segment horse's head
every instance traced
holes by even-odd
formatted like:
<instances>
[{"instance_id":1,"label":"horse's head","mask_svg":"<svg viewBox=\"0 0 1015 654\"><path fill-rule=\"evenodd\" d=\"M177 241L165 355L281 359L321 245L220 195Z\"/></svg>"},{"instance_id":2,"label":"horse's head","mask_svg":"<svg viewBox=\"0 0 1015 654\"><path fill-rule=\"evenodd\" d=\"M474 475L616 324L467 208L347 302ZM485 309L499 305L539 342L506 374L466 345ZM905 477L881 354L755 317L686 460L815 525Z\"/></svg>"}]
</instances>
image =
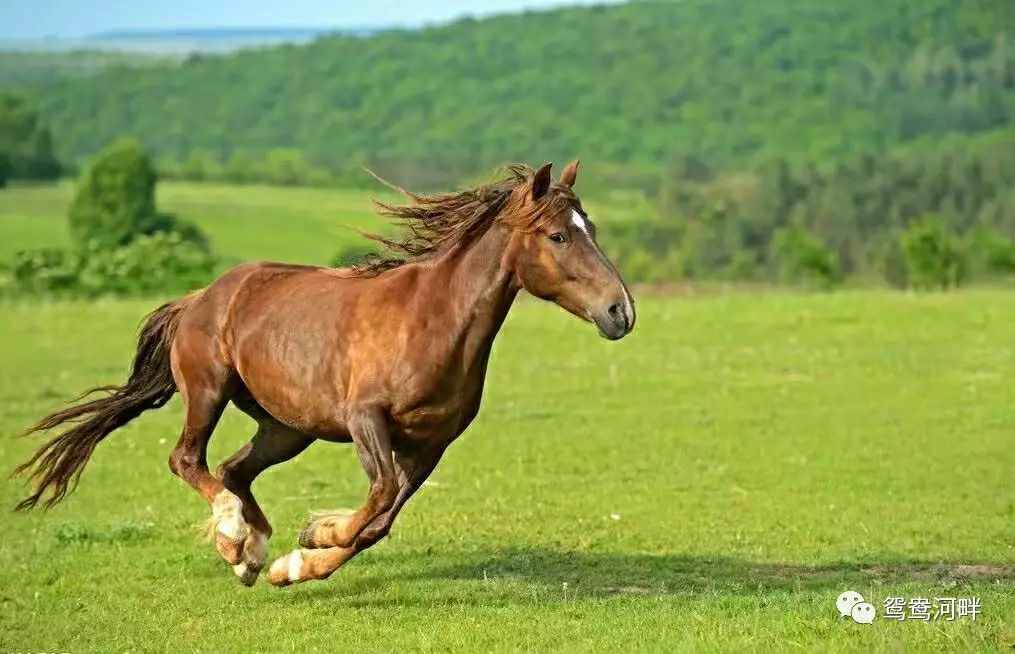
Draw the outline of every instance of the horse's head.
<instances>
[{"instance_id":1,"label":"horse's head","mask_svg":"<svg viewBox=\"0 0 1015 654\"><path fill-rule=\"evenodd\" d=\"M520 210L534 218L523 228L517 228L512 237L512 255L514 272L522 287L537 297L554 302L579 318L594 323L603 337L612 340L620 339L634 329L635 311L632 297L616 269L600 249L596 241L596 230L572 190L580 164L577 160L566 166L558 182L551 181L549 162L538 169L529 183L517 189Z\"/></svg>"}]
</instances>

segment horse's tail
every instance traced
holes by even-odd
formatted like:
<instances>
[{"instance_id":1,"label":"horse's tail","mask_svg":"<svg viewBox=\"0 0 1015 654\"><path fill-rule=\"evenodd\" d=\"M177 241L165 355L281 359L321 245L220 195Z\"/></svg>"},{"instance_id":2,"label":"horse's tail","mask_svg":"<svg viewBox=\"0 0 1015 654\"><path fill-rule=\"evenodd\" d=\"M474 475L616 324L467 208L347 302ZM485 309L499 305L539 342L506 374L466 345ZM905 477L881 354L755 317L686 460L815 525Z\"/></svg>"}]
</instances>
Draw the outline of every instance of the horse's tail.
<instances>
[{"instance_id":1,"label":"horse's tail","mask_svg":"<svg viewBox=\"0 0 1015 654\"><path fill-rule=\"evenodd\" d=\"M28 510L37 505L48 489L50 496L44 503L46 508L55 505L76 487L82 470L98 444L107 436L147 410L161 407L169 401L177 389L171 370L170 353L180 316L196 295L192 294L173 302L167 303L149 314L140 332L137 349L129 377L123 385L98 387L85 392L78 401L95 392L107 393L103 397L81 402L46 416L24 432L25 436L37 432L42 432L67 423L74 423L71 427L45 444L27 461L15 469L12 475L25 474L36 485L33 493L16 505L15 510Z\"/></svg>"}]
</instances>

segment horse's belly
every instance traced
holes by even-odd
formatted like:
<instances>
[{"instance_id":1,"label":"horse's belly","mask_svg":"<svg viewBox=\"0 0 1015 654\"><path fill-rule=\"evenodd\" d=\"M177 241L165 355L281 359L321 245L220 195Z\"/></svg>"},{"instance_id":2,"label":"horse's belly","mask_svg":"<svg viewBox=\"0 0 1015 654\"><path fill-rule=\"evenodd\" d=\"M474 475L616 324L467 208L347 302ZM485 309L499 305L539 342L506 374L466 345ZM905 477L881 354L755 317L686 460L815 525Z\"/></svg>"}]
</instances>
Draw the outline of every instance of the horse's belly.
<instances>
[{"instance_id":1,"label":"horse's belly","mask_svg":"<svg viewBox=\"0 0 1015 654\"><path fill-rule=\"evenodd\" d=\"M481 392L477 389L469 391L461 388L457 393L438 399L433 399L394 411L392 416L400 437L411 442L420 442L451 441L463 432L469 425L478 411Z\"/></svg>"},{"instance_id":2,"label":"horse's belly","mask_svg":"<svg viewBox=\"0 0 1015 654\"><path fill-rule=\"evenodd\" d=\"M249 347L237 353L236 369L246 387L256 402L276 419L292 428L317 437L332 440L349 440L345 412L341 398L345 397L344 390L336 386L336 375L333 363L327 360L303 358L297 355L295 359L273 356L271 348ZM301 363L295 365L288 362L293 360Z\"/></svg>"}]
</instances>

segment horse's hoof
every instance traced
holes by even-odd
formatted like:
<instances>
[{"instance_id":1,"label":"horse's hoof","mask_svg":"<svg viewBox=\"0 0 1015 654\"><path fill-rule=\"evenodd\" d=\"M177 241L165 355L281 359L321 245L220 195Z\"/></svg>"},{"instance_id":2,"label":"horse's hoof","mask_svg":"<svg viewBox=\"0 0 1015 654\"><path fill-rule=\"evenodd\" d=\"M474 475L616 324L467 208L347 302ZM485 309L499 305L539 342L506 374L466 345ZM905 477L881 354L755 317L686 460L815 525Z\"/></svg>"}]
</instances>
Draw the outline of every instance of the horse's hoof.
<instances>
[{"instance_id":1,"label":"horse's hoof","mask_svg":"<svg viewBox=\"0 0 1015 654\"><path fill-rule=\"evenodd\" d=\"M352 538L348 536L348 526L353 517L354 511L343 509L337 511L313 514L306 525L299 533L298 540L300 546L307 549L324 549L334 547L350 547Z\"/></svg>"},{"instance_id":2,"label":"horse's hoof","mask_svg":"<svg viewBox=\"0 0 1015 654\"><path fill-rule=\"evenodd\" d=\"M241 562L232 566L233 572L244 586L253 586L267 559L267 535L257 531L252 531L243 544Z\"/></svg>"},{"instance_id":3,"label":"horse's hoof","mask_svg":"<svg viewBox=\"0 0 1015 654\"><path fill-rule=\"evenodd\" d=\"M242 584L247 587L251 587L255 584L261 570L247 566L249 565L245 562L233 566L232 570Z\"/></svg>"},{"instance_id":4,"label":"horse's hoof","mask_svg":"<svg viewBox=\"0 0 1015 654\"><path fill-rule=\"evenodd\" d=\"M301 530L298 536L298 542L301 547L312 549L316 547L313 541L313 535L315 527L315 523L311 521Z\"/></svg>"},{"instance_id":5,"label":"horse's hoof","mask_svg":"<svg viewBox=\"0 0 1015 654\"><path fill-rule=\"evenodd\" d=\"M268 582L277 587L284 587L301 581L301 576L303 561L302 552L297 549L277 559L272 563L267 576Z\"/></svg>"}]
</instances>

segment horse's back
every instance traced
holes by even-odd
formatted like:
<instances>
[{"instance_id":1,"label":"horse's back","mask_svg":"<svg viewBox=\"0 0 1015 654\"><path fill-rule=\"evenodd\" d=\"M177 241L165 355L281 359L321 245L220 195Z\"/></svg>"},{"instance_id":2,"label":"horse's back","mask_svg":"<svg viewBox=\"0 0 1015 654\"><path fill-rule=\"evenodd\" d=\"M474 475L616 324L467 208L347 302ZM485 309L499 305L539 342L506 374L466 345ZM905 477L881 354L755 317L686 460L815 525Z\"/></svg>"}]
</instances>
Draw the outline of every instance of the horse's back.
<instances>
[{"instance_id":1,"label":"horse's back","mask_svg":"<svg viewBox=\"0 0 1015 654\"><path fill-rule=\"evenodd\" d=\"M231 323L236 317L236 312L260 293L282 280L295 276L307 274L319 269L314 267L270 262L249 262L237 266L225 272L207 287L195 294L180 322L180 330L184 335L188 331L197 331L209 337L224 337L230 330Z\"/></svg>"}]
</instances>

